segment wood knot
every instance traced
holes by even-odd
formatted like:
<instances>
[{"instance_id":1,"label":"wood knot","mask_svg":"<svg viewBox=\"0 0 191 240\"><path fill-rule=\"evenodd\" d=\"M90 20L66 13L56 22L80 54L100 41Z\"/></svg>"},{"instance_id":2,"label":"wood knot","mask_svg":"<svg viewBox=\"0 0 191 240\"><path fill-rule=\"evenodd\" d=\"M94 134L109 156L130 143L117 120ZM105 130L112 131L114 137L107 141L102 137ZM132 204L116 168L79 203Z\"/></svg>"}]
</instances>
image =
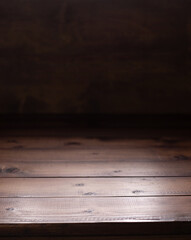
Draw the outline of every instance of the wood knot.
<instances>
[{"instance_id":1,"label":"wood knot","mask_svg":"<svg viewBox=\"0 0 191 240\"><path fill-rule=\"evenodd\" d=\"M90 209L87 210L85 210L84 213L92 213L94 211Z\"/></svg>"},{"instance_id":2,"label":"wood knot","mask_svg":"<svg viewBox=\"0 0 191 240\"><path fill-rule=\"evenodd\" d=\"M132 191L133 194L137 194L142 193L144 192L141 190L136 190Z\"/></svg>"},{"instance_id":3,"label":"wood knot","mask_svg":"<svg viewBox=\"0 0 191 240\"><path fill-rule=\"evenodd\" d=\"M7 211L13 211L15 209L11 207L12 208L6 208Z\"/></svg>"},{"instance_id":4,"label":"wood knot","mask_svg":"<svg viewBox=\"0 0 191 240\"><path fill-rule=\"evenodd\" d=\"M10 167L12 168L8 168L4 171L7 173L18 173L19 171L19 169L15 167Z\"/></svg>"},{"instance_id":5,"label":"wood knot","mask_svg":"<svg viewBox=\"0 0 191 240\"><path fill-rule=\"evenodd\" d=\"M79 184L75 184L75 186L79 186L80 187L85 185L82 183L77 183Z\"/></svg>"},{"instance_id":6,"label":"wood knot","mask_svg":"<svg viewBox=\"0 0 191 240\"><path fill-rule=\"evenodd\" d=\"M93 192L88 192L86 193L83 194L89 196L91 195L95 195L95 193Z\"/></svg>"}]
</instances>

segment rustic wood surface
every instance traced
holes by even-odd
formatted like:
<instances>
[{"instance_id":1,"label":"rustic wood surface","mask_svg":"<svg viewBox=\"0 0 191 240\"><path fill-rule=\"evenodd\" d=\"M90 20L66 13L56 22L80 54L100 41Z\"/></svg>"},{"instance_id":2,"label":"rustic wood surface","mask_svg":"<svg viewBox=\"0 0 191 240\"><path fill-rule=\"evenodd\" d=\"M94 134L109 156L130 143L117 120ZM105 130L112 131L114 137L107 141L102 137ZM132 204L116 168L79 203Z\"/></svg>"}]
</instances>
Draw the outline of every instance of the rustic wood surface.
<instances>
[{"instance_id":1,"label":"rustic wood surface","mask_svg":"<svg viewBox=\"0 0 191 240\"><path fill-rule=\"evenodd\" d=\"M0 203L1 223L39 223L73 223L118 222L141 222L148 221L158 222L163 221L167 222L176 221L191 221L191 196L178 197L174 195L173 199L170 197L112 197L102 198L104 197L96 198L93 197L89 198L37 198L1 198Z\"/></svg>"},{"instance_id":2,"label":"rustic wood surface","mask_svg":"<svg viewBox=\"0 0 191 240\"><path fill-rule=\"evenodd\" d=\"M191 73L191 63L190 59L191 47L191 0L185 0L43 0L11 0L12 5L5 0L0 0L0 77L0 113L99 113L114 113L141 114L190 113L191 91L190 77Z\"/></svg>"},{"instance_id":3,"label":"rustic wood surface","mask_svg":"<svg viewBox=\"0 0 191 240\"><path fill-rule=\"evenodd\" d=\"M188 160L184 160L184 155L177 156L178 160L165 157L163 161L159 154L153 158L150 157L144 154L142 159L140 155L138 159L134 159L127 155L121 155L121 153L114 152L114 156L112 154L113 150L109 151L101 157L98 155L94 155L93 151L89 154L84 151L81 154L80 150L75 152L71 151L71 155L76 159L70 159L70 155L63 151L60 155L58 152L59 158L55 158L54 152L57 154L57 151L51 152L38 151L34 155L32 151L25 153L12 152L2 153L1 168L1 177L102 177L119 176L123 177L128 176L154 176L168 176L170 177L175 176L191 176L191 162ZM139 150L135 150L135 152L139 152ZM115 159L111 159L115 156L116 155Z\"/></svg>"},{"instance_id":4,"label":"rustic wood surface","mask_svg":"<svg viewBox=\"0 0 191 240\"><path fill-rule=\"evenodd\" d=\"M143 196L183 196L187 195L191 196L191 177L146 177L114 178L108 177L110 178L0 178L0 197L19 197L25 198L31 197L35 198L42 197L47 197L51 198L52 196L65 198L66 197L120 197Z\"/></svg>"},{"instance_id":5,"label":"rustic wood surface","mask_svg":"<svg viewBox=\"0 0 191 240\"><path fill-rule=\"evenodd\" d=\"M25 128L15 129L7 128L1 129L0 144L0 237L33 236L58 236L66 236L82 236L97 235L101 240L112 235L117 239L125 235L150 234L191 234L191 129L151 129L126 128L104 129L82 128L78 129L62 128L51 128L37 129ZM167 239L168 236L151 236L142 239ZM186 235L168 239L189 239L190 236ZM136 236L127 239L141 239Z\"/></svg>"}]
</instances>

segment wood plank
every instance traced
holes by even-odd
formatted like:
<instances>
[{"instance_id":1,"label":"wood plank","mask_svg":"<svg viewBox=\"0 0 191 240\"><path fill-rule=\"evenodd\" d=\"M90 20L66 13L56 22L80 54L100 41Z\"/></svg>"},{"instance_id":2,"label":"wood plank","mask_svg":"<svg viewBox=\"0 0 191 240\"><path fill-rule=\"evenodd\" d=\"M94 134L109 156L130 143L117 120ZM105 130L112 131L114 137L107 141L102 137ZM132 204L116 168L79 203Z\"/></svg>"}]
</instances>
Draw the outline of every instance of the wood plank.
<instances>
[{"instance_id":1,"label":"wood plank","mask_svg":"<svg viewBox=\"0 0 191 240\"><path fill-rule=\"evenodd\" d=\"M24 159L28 161L38 160L41 161L45 160L49 161L60 160L70 160L81 161L89 159L89 160L104 161L102 160L109 161L116 161L120 160L129 161L147 161L154 162L158 161L162 162L172 160L187 160L187 161L191 160L191 148L166 148L162 149L142 147L137 148L135 147L114 147L110 146L110 147L101 148L97 147L88 149L82 147L79 149L58 149L54 150L50 149L44 149L44 148L37 150L33 149L33 150L18 149L8 150L0 150L0 160L9 161L20 161Z\"/></svg>"},{"instance_id":2,"label":"wood plank","mask_svg":"<svg viewBox=\"0 0 191 240\"><path fill-rule=\"evenodd\" d=\"M74 154L77 158L79 155L81 159L79 160L73 160L68 157L67 159L60 159L58 160L48 154L43 154L43 152L36 155L36 159L30 159L31 157L26 155L26 159L23 157L15 159L14 158L6 159L1 157L0 164L0 177L109 177L113 176L118 177L134 176L135 177L140 176L138 177L145 176L143 177L152 176L158 177L161 176L191 176L191 161L185 160L163 161L148 161L148 159L145 159L137 161L131 161L120 159L120 155L118 156L119 160L117 161L110 161L109 155L112 157L111 153L106 154L105 158L97 159L92 154L93 158L89 158L88 154L80 156L80 153L79 151ZM40 154L45 159L37 159ZM46 155L48 159L46 161ZM117 152L116 155L117 158Z\"/></svg>"},{"instance_id":3,"label":"wood plank","mask_svg":"<svg viewBox=\"0 0 191 240\"><path fill-rule=\"evenodd\" d=\"M163 196L186 195L191 195L191 177L183 178L185 177L160 178L152 177L150 178L0 178L0 197L68 197L102 197L115 196L119 197L130 196Z\"/></svg>"},{"instance_id":4,"label":"wood plank","mask_svg":"<svg viewBox=\"0 0 191 240\"><path fill-rule=\"evenodd\" d=\"M155 177L166 176L185 176L191 176L191 162L184 161L178 162L166 162L168 163L160 162L126 162L122 161L114 162L102 162L90 161L76 162L68 160L69 161L44 161L40 162L36 161L32 162L26 162L21 162L1 162L1 168L0 177L112 177L110 176L119 177L125 177L130 176L137 177L157 176Z\"/></svg>"},{"instance_id":5,"label":"wood plank","mask_svg":"<svg viewBox=\"0 0 191 240\"><path fill-rule=\"evenodd\" d=\"M78 149L66 148L68 149L56 149L54 150L50 149L28 150L20 148L11 150L8 149L0 150L0 177L52 177L99 176L191 176L191 148L154 148L141 147L137 148L132 146L128 147L121 146L96 147L95 142L93 147L89 149L83 146Z\"/></svg>"},{"instance_id":6,"label":"wood plank","mask_svg":"<svg viewBox=\"0 0 191 240\"><path fill-rule=\"evenodd\" d=\"M66 160L80 161L89 160L104 161L102 160L109 161L116 161L120 160L127 161L131 161L135 162L140 161L154 162L158 161L162 162L167 161L173 161L187 160L187 161L191 160L191 148L166 148L162 149L141 147L140 148L130 147L113 147L111 146L107 148L102 148L96 147L92 149L81 148L79 149L58 149L54 150L50 149L30 150L21 149L7 150L0 150L0 160L9 161L13 161L15 162L24 160L29 161L34 161L36 160L41 161L45 160L48 161L61 160L68 161Z\"/></svg>"},{"instance_id":7,"label":"wood plank","mask_svg":"<svg viewBox=\"0 0 191 240\"><path fill-rule=\"evenodd\" d=\"M181 196L177 197L128 197L84 198L0 198L0 224L27 223L93 223L97 222L102 223L114 223L149 222L164 222L191 221L191 196Z\"/></svg>"}]
</instances>

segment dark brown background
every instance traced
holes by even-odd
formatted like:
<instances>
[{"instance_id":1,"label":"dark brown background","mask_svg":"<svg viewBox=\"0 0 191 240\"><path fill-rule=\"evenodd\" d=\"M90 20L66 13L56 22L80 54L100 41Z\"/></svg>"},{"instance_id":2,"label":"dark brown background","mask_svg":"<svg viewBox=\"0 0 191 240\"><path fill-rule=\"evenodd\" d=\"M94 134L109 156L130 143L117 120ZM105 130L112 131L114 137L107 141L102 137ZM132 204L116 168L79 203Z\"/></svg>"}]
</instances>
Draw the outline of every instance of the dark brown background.
<instances>
[{"instance_id":1,"label":"dark brown background","mask_svg":"<svg viewBox=\"0 0 191 240\"><path fill-rule=\"evenodd\" d=\"M191 0L9 0L0 0L0 113L131 113L191 113L191 66L190 62L191 40Z\"/></svg>"}]
</instances>

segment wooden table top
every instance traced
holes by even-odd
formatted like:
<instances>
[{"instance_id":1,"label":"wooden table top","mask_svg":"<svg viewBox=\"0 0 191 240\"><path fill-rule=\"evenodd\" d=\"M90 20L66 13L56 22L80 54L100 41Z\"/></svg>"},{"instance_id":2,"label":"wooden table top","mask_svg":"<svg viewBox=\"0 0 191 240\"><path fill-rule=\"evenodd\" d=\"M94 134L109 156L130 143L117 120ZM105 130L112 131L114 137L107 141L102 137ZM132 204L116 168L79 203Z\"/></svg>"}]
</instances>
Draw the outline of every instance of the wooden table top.
<instances>
[{"instance_id":1,"label":"wooden table top","mask_svg":"<svg viewBox=\"0 0 191 240\"><path fill-rule=\"evenodd\" d=\"M34 235L65 236L116 235L155 234L191 234L191 129L145 128L55 128L23 128L9 128L1 129L0 142L0 236L30 236ZM191 239L188 235L185 239ZM179 237L172 239L183 239Z\"/></svg>"}]
</instances>

